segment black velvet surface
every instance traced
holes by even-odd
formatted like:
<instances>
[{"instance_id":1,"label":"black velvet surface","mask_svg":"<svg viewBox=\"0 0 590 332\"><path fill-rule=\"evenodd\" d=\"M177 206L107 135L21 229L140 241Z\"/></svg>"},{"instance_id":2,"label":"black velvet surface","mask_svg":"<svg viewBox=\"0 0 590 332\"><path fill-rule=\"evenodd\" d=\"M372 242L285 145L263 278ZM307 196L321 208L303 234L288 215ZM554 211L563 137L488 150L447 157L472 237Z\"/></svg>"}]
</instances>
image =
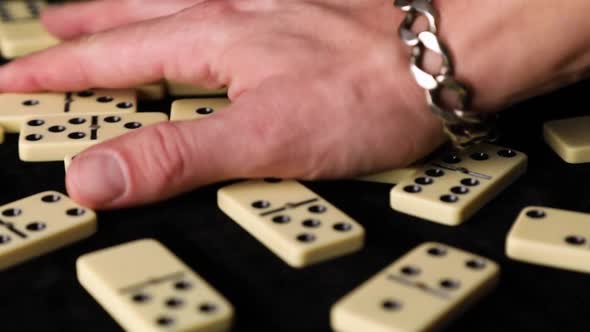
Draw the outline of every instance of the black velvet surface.
<instances>
[{"instance_id":1,"label":"black velvet surface","mask_svg":"<svg viewBox=\"0 0 590 332\"><path fill-rule=\"evenodd\" d=\"M501 123L504 135L500 144L528 153L530 165L525 175L463 225L453 228L417 219L393 211L388 204L389 185L351 181L337 181L305 183L312 189L364 225L367 235L365 249L354 254L300 270L290 268L220 211L216 205L216 191L220 185L208 186L158 204L138 208L99 213L99 231L93 237L4 271L0 272L1 331L70 331L105 332L122 330L76 281L75 261L78 256L99 249L137 239L151 237L161 241L230 300L237 310L234 331L328 331L330 306L349 291L415 246L425 241L438 241L465 249L490 258L501 264L502 278L498 288L448 327L448 331L578 331L590 317L590 276L582 274L526 264L507 259L504 253L505 236L520 210L527 205L541 205L590 213L590 164L572 165L562 162L542 140L542 122L551 119L587 114L588 82L583 82L553 94L528 101L503 112ZM17 135L9 135L0 148L0 205L45 190L65 191L63 163L25 163L18 160ZM169 109L169 101L140 105L143 111L165 111Z\"/></svg>"}]
</instances>

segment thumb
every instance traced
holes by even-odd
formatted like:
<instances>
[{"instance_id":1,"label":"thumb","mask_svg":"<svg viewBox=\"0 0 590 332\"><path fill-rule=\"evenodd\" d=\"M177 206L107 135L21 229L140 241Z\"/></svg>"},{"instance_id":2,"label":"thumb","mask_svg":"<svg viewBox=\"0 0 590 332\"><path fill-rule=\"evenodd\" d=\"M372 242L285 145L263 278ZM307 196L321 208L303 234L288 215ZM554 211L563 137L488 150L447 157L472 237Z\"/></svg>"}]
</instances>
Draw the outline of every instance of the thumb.
<instances>
[{"instance_id":1,"label":"thumb","mask_svg":"<svg viewBox=\"0 0 590 332\"><path fill-rule=\"evenodd\" d=\"M226 109L207 118L199 120L163 123L151 126L92 147L76 156L67 172L66 183L69 195L78 202L92 208L105 209L144 204L161 200L206 184L234 178L272 175L273 171L259 165L276 165L268 158L275 158L279 154L269 151L272 145L281 144L264 138L268 121L260 121L262 114L269 111L254 104L237 101Z\"/></svg>"}]
</instances>

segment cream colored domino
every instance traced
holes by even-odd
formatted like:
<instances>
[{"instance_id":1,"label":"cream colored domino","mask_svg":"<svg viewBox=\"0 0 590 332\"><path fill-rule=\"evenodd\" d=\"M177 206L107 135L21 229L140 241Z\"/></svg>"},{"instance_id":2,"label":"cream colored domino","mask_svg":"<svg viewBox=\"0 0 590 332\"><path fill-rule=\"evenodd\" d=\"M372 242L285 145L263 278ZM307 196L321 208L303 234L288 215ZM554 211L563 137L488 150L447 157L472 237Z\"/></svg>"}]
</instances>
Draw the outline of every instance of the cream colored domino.
<instances>
[{"instance_id":1,"label":"cream colored domino","mask_svg":"<svg viewBox=\"0 0 590 332\"><path fill-rule=\"evenodd\" d=\"M19 139L19 158L24 161L53 161L64 160L66 155L74 155L95 144L124 134L136 129L169 120L165 113L148 112L150 113L134 113L109 115L105 114L97 115L52 115L29 118L23 125Z\"/></svg>"},{"instance_id":2,"label":"cream colored domino","mask_svg":"<svg viewBox=\"0 0 590 332\"><path fill-rule=\"evenodd\" d=\"M415 165L417 166L411 166L404 168L398 168L360 177L355 179L362 181L382 183L391 184L396 184L412 176L421 169L421 166Z\"/></svg>"},{"instance_id":3,"label":"cream colored domino","mask_svg":"<svg viewBox=\"0 0 590 332\"><path fill-rule=\"evenodd\" d=\"M271 179L242 182L224 187L219 190L217 196L218 205L220 209L273 252L291 266L300 268L315 263L347 254L358 250L364 245L364 228L341 211L298 182L293 180L285 181Z\"/></svg>"},{"instance_id":4,"label":"cream colored domino","mask_svg":"<svg viewBox=\"0 0 590 332\"><path fill-rule=\"evenodd\" d=\"M172 121L189 120L205 118L226 107L229 106L230 102L228 98L197 98L193 99L182 99L176 100L172 103L170 119Z\"/></svg>"},{"instance_id":5,"label":"cream colored domino","mask_svg":"<svg viewBox=\"0 0 590 332\"><path fill-rule=\"evenodd\" d=\"M48 33L43 26L40 21L34 20L35 21L22 22L15 24L4 24L0 25L0 47L3 57L10 59L26 55L59 44L60 41Z\"/></svg>"},{"instance_id":6,"label":"cream colored domino","mask_svg":"<svg viewBox=\"0 0 590 332\"><path fill-rule=\"evenodd\" d=\"M547 143L563 160L569 163L586 163L590 162L590 116L579 117L552 121L544 123L544 138Z\"/></svg>"},{"instance_id":7,"label":"cream colored domino","mask_svg":"<svg viewBox=\"0 0 590 332\"><path fill-rule=\"evenodd\" d=\"M92 114L97 113L113 113L117 112L128 113L132 113L137 111L137 92L133 89L92 89L83 91L70 93L66 93L65 96L69 103L69 110L66 112L75 113L88 113Z\"/></svg>"},{"instance_id":8,"label":"cream colored domino","mask_svg":"<svg viewBox=\"0 0 590 332\"><path fill-rule=\"evenodd\" d=\"M199 87L189 84L168 81L166 82L168 93L172 96L180 96L178 97L187 96L206 96L223 95L227 93L227 88L215 89L208 89Z\"/></svg>"},{"instance_id":9,"label":"cream colored domino","mask_svg":"<svg viewBox=\"0 0 590 332\"><path fill-rule=\"evenodd\" d=\"M165 98L166 94L164 83L160 82L145 84L135 88L137 92L139 99L146 100L160 100Z\"/></svg>"},{"instance_id":10,"label":"cream colored domino","mask_svg":"<svg viewBox=\"0 0 590 332\"><path fill-rule=\"evenodd\" d=\"M0 47L2 54L5 58L13 58L41 50L59 43L58 39L54 37L46 31L39 19L39 15L41 11L46 5L45 1L33 0L25 1L0 1Z\"/></svg>"},{"instance_id":11,"label":"cream colored domino","mask_svg":"<svg viewBox=\"0 0 590 332\"><path fill-rule=\"evenodd\" d=\"M508 234L506 242L506 253L508 257L518 260L553 267L583 272L590 273L590 214L544 207L532 206L524 209L520 214Z\"/></svg>"},{"instance_id":12,"label":"cream colored domino","mask_svg":"<svg viewBox=\"0 0 590 332\"><path fill-rule=\"evenodd\" d=\"M430 331L437 329L449 322L492 289L499 278L499 268L497 264L489 260L455 248L436 243L425 243L417 247L337 302L331 309L331 325L334 330L340 332L407 332Z\"/></svg>"},{"instance_id":13,"label":"cream colored domino","mask_svg":"<svg viewBox=\"0 0 590 332\"><path fill-rule=\"evenodd\" d=\"M458 154L448 154L427 163L415 176L402 181L392 189L390 196L390 204L394 210L436 222L452 226L458 225L469 218L525 172L527 165L527 156L521 152L489 144L481 144L465 150Z\"/></svg>"},{"instance_id":14,"label":"cream colored domino","mask_svg":"<svg viewBox=\"0 0 590 332\"><path fill-rule=\"evenodd\" d=\"M96 232L96 216L94 212L75 203L66 196L60 193L52 191L47 191L4 205L0 207L0 269L4 269L32 258L49 252L90 236Z\"/></svg>"},{"instance_id":15,"label":"cream colored domino","mask_svg":"<svg viewBox=\"0 0 590 332\"><path fill-rule=\"evenodd\" d=\"M0 24L10 24L10 22L38 19L42 10L47 6L47 2L43 0L0 0Z\"/></svg>"},{"instance_id":16,"label":"cream colored domino","mask_svg":"<svg viewBox=\"0 0 590 332\"><path fill-rule=\"evenodd\" d=\"M76 266L79 282L112 317L128 332L221 332L230 330L233 314L233 306L204 280L181 261L171 252L157 241L150 239L145 239L127 243L84 255L78 259Z\"/></svg>"},{"instance_id":17,"label":"cream colored domino","mask_svg":"<svg viewBox=\"0 0 590 332\"><path fill-rule=\"evenodd\" d=\"M88 114L111 113L129 113L136 112L137 108L137 99L135 90L129 89L111 90L97 89L78 92L58 93L34 93L30 94L10 93L0 93L0 125L5 127L6 132L19 132L21 126L25 117L58 114Z\"/></svg>"}]
</instances>

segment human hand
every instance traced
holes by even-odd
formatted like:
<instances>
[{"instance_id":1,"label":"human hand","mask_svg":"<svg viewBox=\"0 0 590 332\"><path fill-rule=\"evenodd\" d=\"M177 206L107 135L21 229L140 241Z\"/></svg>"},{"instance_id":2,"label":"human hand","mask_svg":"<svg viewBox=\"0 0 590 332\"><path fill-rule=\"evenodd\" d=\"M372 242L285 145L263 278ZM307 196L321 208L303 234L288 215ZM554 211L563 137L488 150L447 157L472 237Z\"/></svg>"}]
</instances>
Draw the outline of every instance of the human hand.
<instances>
[{"instance_id":1,"label":"human hand","mask_svg":"<svg viewBox=\"0 0 590 332\"><path fill-rule=\"evenodd\" d=\"M425 109L422 93L409 75L407 51L397 39L396 29L403 16L388 1L376 0L352 1L245 1L211 0L202 1L182 12L95 34L16 61L0 69L0 90L26 91L84 89L90 87L124 87L165 78L210 87L228 86L232 104L227 110L205 120L163 124L146 128L91 148L78 156L69 168L67 182L69 194L79 202L94 208L111 208L153 202L202 185L231 178L272 177L312 179L342 177L404 165L425 155L443 140L438 120ZM462 1L440 3L441 16L446 18L442 31L457 59L457 75L472 84L477 92L475 105L483 109L493 109L548 88L550 82L556 86L570 80L567 75L558 80L550 80L564 71L548 74L548 64L539 59L525 70L514 64L529 57L543 47L536 43L529 51L515 44L514 36L544 30L530 24L514 31L512 35L490 33L501 28L506 16L524 13L523 0L510 2L499 8ZM467 32L464 21L456 19L468 11L473 24ZM513 47L512 62L502 63L508 46ZM548 62L553 63L564 56L554 51ZM491 34L483 46L482 37ZM567 51L580 50L570 45Z\"/></svg>"},{"instance_id":2,"label":"human hand","mask_svg":"<svg viewBox=\"0 0 590 332\"><path fill-rule=\"evenodd\" d=\"M442 140L437 120L421 107L420 92L410 82L403 48L391 39L395 36L396 13L387 2L377 1L350 3L343 5L323 2L221 1L203 1L197 5L179 13L117 28L65 43L52 49L15 61L0 70L0 90L32 91L84 89L90 87L124 87L165 78L211 87L228 86L232 104L226 111L202 121L163 124L147 128L92 148L77 156L68 171L67 185L70 195L79 202L94 208L110 208L152 202L211 182L241 177L332 178L406 164L430 151Z\"/></svg>"}]
</instances>

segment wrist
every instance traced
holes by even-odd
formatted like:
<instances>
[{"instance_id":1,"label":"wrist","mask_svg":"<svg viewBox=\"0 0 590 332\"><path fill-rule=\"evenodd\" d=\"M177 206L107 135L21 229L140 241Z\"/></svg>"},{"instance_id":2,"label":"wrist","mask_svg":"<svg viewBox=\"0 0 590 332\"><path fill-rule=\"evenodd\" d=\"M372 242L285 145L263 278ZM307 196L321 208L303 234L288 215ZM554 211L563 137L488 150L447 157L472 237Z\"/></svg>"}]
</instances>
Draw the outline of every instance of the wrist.
<instances>
[{"instance_id":1,"label":"wrist","mask_svg":"<svg viewBox=\"0 0 590 332\"><path fill-rule=\"evenodd\" d=\"M444 41L439 33L440 29L440 17L439 12L431 0L396 0L394 6L407 14L400 25L398 32L401 41L411 52L409 63L410 70L416 82L425 92L425 100L430 110L442 123L445 132L455 147L464 148L495 137L495 115L473 110L471 101L473 96L462 81L457 78L454 68L452 57Z\"/></svg>"}]
</instances>

